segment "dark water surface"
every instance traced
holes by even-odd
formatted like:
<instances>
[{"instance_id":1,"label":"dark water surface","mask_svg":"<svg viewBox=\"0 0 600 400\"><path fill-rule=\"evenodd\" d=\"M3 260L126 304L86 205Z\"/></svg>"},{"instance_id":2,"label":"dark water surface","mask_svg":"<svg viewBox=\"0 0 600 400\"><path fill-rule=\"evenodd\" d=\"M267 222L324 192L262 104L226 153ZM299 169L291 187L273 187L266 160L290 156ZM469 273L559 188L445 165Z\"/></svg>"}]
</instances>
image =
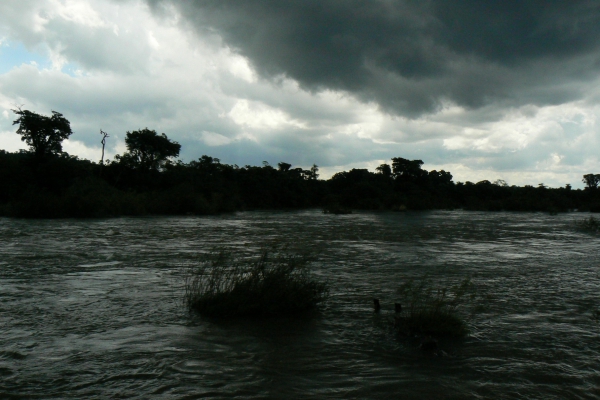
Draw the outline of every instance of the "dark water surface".
<instances>
[{"instance_id":1,"label":"dark water surface","mask_svg":"<svg viewBox=\"0 0 600 400\"><path fill-rule=\"evenodd\" d=\"M301 398L312 396L319 398L600 398L600 326L589 317L600 305L600 239L574 230L574 222L587 216L580 214L442 212L420 213L365 213L337 216L307 211L284 213L249 212L215 217L126 218L99 220L57 220L49 221L0 219L0 398ZM196 262L198 254L225 244L250 250L274 239L312 251L319 256L312 269L331 284L330 300L316 316L290 319L213 321L190 315L183 306L182 270ZM397 288L406 279L427 273L439 283L452 283L470 275L481 293L487 296L487 308L471 320L472 334L464 340L440 342L450 357L436 357L418 350L418 342L395 335L390 323ZM380 297L383 309L379 316L371 312L372 297Z\"/></svg>"}]
</instances>

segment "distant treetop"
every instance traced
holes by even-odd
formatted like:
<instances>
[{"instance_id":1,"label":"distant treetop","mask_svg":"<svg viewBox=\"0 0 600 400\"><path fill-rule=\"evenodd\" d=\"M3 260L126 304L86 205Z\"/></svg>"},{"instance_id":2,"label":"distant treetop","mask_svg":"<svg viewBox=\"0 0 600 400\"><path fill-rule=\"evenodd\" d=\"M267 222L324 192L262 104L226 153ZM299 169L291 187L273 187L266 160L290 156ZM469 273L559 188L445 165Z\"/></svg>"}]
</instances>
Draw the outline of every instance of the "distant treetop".
<instances>
[{"instance_id":1,"label":"distant treetop","mask_svg":"<svg viewBox=\"0 0 600 400\"><path fill-rule=\"evenodd\" d=\"M120 161L124 161L130 163L135 167L148 170L157 170L165 164L169 159L178 157L181 147L179 143L170 140L164 133L158 135L156 131L146 128L139 130L126 133L125 141L128 151L125 155L116 158Z\"/></svg>"},{"instance_id":2,"label":"distant treetop","mask_svg":"<svg viewBox=\"0 0 600 400\"><path fill-rule=\"evenodd\" d=\"M46 116L27 110L21 110L20 108L11 110L20 117L13 122L13 125L20 125L16 132L22 136L21 140L27 143L33 153L40 159L52 155L57 155L62 153L62 141L69 138L72 133L69 121L59 112L53 111L51 117Z\"/></svg>"}]
</instances>

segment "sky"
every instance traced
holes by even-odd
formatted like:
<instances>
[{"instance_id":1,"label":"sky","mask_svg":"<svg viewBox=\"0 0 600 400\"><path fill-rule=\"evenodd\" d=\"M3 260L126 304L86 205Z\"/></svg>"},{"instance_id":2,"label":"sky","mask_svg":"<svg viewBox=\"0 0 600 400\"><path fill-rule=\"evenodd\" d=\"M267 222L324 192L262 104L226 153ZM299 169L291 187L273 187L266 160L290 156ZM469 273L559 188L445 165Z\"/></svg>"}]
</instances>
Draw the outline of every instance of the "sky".
<instances>
[{"instance_id":1,"label":"sky","mask_svg":"<svg viewBox=\"0 0 600 400\"><path fill-rule=\"evenodd\" d=\"M0 5L0 149L16 151L27 147L16 133L14 109L19 107L47 115L58 110L70 121L74 133L62 148L70 154L96 161L101 158L100 128L108 133L106 156L125 153L125 132L148 127L182 144L180 158L187 163L206 154L239 166L286 163L305 168L318 164L322 179L352 168L374 168L394 157L424 160L424 169L451 171L456 182L504 179L509 185L583 186L582 174L600 172L600 1L362 0L1 0Z\"/></svg>"}]
</instances>

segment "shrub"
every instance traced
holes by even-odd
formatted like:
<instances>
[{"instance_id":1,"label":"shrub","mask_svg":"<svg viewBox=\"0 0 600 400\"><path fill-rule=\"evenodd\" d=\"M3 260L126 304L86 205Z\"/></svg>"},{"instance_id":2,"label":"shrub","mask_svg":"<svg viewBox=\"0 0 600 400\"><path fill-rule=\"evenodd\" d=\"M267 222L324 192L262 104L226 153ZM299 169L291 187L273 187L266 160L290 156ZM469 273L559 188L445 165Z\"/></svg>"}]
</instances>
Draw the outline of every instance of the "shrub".
<instances>
[{"instance_id":1,"label":"shrub","mask_svg":"<svg viewBox=\"0 0 600 400\"><path fill-rule=\"evenodd\" d=\"M590 216L589 218L581 220L576 223L578 229L582 230L582 231L594 233L599 233L600 231L600 220L594 217L595 216Z\"/></svg>"},{"instance_id":2,"label":"shrub","mask_svg":"<svg viewBox=\"0 0 600 400\"><path fill-rule=\"evenodd\" d=\"M185 302L189 309L210 317L259 316L292 315L306 312L313 309L326 298L328 291L327 285L314 279L307 268L309 261L307 257L288 253L277 249L262 249L257 257L247 258L233 257L231 253L225 250L214 252L205 257L199 265L190 269L185 280Z\"/></svg>"},{"instance_id":3,"label":"shrub","mask_svg":"<svg viewBox=\"0 0 600 400\"><path fill-rule=\"evenodd\" d=\"M399 290L402 299L403 309L401 313L395 317L395 325L403 333L407 335L426 335L439 336L462 337L468 335L468 327L466 321L459 313L459 308L475 300L474 286L469 278L464 279L460 284L449 288L433 288L431 280L426 276L418 280L411 279L402 285Z\"/></svg>"}]
</instances>

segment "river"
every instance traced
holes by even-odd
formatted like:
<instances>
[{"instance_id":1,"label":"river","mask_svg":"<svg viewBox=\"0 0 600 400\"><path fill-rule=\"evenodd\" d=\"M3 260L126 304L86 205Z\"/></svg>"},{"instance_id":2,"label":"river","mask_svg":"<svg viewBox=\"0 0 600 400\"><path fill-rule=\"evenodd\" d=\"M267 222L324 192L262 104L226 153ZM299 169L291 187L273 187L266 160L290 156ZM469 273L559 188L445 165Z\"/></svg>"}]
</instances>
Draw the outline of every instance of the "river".
<instances>
[{"instance_id":1,"label":"river","mask_svg":"<svg viewBox=\"0 0 600 400\"><path fill-rule=\"evenodd\" d=\"M84 398L183 399L208 398L385 398L444 399L485 398L600 398L600 325L590 317L600 306L600 238L574 229L576 221L588 217L584 214L498 213L451 211L330 215L311 210L288 212L245 212L211 217L165 217L86 220L26 220L0 219L0 398L80 399ZM182 302L184 270L198 262L199 255L224 246L247 252L275 241L316 255L311 267L316 277L330 282L330 298L317 314L296 318L209 320L189 313ZM426 275L443 286L470 276L485 304L469 321L472 333L465 339L439 341L447 356L439 357L419 350L417 340L397 335L391 323L398 287L408 279ZM382 310L376 315L371 307L374 296L381 300Z\"/></svg>"}]
</instances>

